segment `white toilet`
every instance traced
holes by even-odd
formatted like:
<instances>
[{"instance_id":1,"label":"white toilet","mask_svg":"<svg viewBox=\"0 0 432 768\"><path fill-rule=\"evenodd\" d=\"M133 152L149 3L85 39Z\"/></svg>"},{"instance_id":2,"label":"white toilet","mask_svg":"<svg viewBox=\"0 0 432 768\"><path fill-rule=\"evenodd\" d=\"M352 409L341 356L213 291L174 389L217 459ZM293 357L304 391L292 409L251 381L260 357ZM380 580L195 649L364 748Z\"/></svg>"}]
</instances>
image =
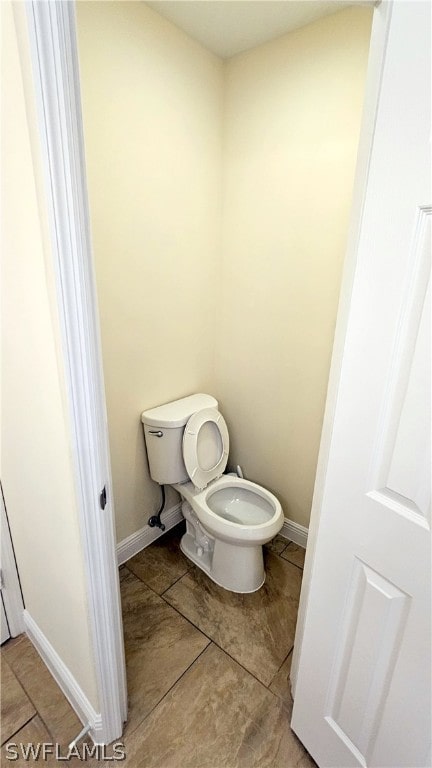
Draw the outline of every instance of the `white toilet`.
<instances>
[{"instance_id":1,"label":"white toilet","mask_svg":"<svg viewBox=\"0 0 432 768\"><path fill-rule=\"evenodd\" d=\"M216 583L228 590L240 593L254 592L260 588L265 580L262 545L273 538L282 528L284 518L280 503L273 494L256 484L234 475L223 475L228 460L229 444L228 430L215 398L205 394L196 394L143 412L141 418L143 424L151 477L161 485L171 484L183 497L182 511L187 522L186 532L181 540L181 548L184 554L205 572Z\"/></svg>"}]
</instances>

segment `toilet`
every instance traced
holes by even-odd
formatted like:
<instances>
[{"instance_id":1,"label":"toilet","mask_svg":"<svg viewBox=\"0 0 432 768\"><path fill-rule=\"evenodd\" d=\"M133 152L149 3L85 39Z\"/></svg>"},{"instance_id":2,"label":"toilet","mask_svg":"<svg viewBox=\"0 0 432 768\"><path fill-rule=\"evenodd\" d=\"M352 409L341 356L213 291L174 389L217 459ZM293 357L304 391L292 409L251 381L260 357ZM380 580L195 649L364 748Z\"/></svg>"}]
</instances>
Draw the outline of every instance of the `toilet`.
<instances>
[{"instance_id":1,"label":"toilet","mask_svg":"<svg viewBox=\"0 0 432 768\"><path fill-rule=\"evenodd\" d=\"M182 552L222 588L239 593L249 593L258 590L265 582L265 574L262 547L282 529L284 518L280 503L274 495L259 485L231 474L224 475L229 455L229 437L228 430L215 398L206 394L196 394L144 411L141 417L143 425L151 478L162 485L171 484L182 496L182 511L186 521L186 531L180 542Z\"/></svg>"}]
</instances>

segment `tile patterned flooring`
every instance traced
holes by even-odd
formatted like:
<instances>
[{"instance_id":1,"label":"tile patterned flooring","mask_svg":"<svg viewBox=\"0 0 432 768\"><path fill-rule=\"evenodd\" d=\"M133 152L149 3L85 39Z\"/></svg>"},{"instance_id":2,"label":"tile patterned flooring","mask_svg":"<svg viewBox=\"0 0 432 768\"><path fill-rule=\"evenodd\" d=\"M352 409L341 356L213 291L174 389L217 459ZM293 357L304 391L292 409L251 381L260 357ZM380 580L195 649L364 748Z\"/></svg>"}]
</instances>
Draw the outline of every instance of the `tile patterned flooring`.
<instances>
[{"instance_id":1,"label":"tile patterned flooring","mask_svg":"<svg viewBox=\"0 0 432 768\"><path fill-rule=\"evenodd\" d=\"M259 591L250 595L238 595L219 588L183 555L178 546L184 528L182 523L127 562L120 571L129 701L129 715L122 740L126 746L126 768L283 768L312 768L315 764L288 726L292 705L288 681L302 572L304 550L278 536L265 548L266 582ZM28 640L23 637L2 647L3 694L2 699L2 745L13 736L14 741L54 741L66 745L80 730L80 723Z\"/></svg>"},{"instance_id":2,"label":"tile patterned flooring","mask_svg":"<svg viewBox=\"0 0 432 768\"><path fill-rule=\"evenodd\" d=\"M278 536L265 548L266 582L258 592L248 595L238 595L219 588L184 556L179 549L179 540L184 529L181 524L127 562L121 569L121 582L129 697L129 717L124 736L128 768L277 768L312 768L315 764L289 727L292 701L288 682L305 550Z\"/></svg>"},{"instance_id":3,"label":"tile patterned flooring","mask_svg":"<svg viewBox=\"0 0 432 768\"><path fill-rule=\"evenodd\" d=\"M32 644L24 634L2 645L1 652L1 763L5 766L9 765L19 767L32 765L33 761L25 761L22 757L11 762L6 758L4 745L8 742L36 744L42 742L56 743L60 745L62 754L67 753L67 745L75 738L82 728L82 724L54 680ZM48 761L43 761L49 768L58 762L50 755ZM68 764L76 765L81 762L75 757Z\"/></svg>"}]
</instances>

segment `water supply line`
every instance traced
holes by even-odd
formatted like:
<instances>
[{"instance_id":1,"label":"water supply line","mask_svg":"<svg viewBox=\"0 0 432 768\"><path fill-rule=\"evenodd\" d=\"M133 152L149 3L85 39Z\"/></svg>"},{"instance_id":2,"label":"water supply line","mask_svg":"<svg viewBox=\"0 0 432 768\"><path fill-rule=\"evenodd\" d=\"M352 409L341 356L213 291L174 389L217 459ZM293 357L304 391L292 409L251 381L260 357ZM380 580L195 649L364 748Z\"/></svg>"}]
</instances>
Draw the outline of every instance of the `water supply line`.
<instances>
[{"instance_id":1,"label":"water supply line","mask_svg":"<svg viewBox=\"0 0 432 768\"><path fill-rule=\"evenodd\" d=\"M157 513L149 518L148 523L149 527L159 527L163 531L165 531L165 525L161 521L161 514L164 508L165 504L165 490L164 485L161 485L161 491L162 499L160 507Z\"/></svg>"}]
</instances>

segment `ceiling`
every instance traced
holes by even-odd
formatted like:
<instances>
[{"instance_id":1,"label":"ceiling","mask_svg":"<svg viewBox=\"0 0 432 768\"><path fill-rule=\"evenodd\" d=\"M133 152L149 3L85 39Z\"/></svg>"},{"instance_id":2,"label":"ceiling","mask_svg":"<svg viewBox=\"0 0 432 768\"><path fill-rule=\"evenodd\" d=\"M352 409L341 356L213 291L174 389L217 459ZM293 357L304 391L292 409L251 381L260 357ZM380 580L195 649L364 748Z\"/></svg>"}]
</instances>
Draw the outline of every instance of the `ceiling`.
<instances>
[{"instance_id":1,"label":"ceiling","mask_svg":"<svg viewBox=\"0 0 432 768\"><path fill-rule=\"evenodd\" d=\"M346 0L329 0L325 1L311 0L157 0L145 3L150 7L182 29L201 44L222 58L227 58L301 27L319 18L333 13L344 7L355 4Z\"/></svg>"}]
</instances>

